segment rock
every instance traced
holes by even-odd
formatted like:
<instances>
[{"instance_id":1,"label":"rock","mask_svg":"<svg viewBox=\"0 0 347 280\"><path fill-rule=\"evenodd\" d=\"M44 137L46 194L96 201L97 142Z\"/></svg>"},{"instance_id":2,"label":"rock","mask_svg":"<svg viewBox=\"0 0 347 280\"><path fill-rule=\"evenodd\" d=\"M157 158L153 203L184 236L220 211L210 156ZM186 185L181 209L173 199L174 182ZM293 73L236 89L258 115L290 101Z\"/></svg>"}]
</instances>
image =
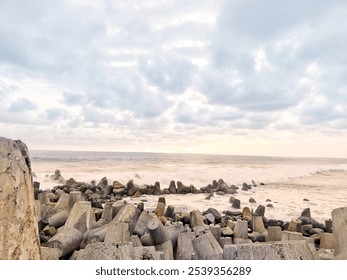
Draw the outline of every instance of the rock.
<instances>
[{"instance_id":1,"label":"rock","mask_svg":"<svg viewBox=\"0 0 347 280\"><path fill-rule=\"evenodd\" d=\"M192 242L195 238L195 234L192 232L186 232L178 234L177 249L176 259L179 260L191 260L193 253L194 255L194 250Z\"/></svg>"},{"instance_id":2,"label":"rock","mask_svg":"<svg viewBox=\"0 0 347 280\"><path fill-rule=\"evenodd\" d=\"M209 213L213 215L215 219L216 224L217 223L220 223L222 219L222 215L214 208L209 208L204 212L202 213L205 215Z\"/></svg>"},{"instance_id":3,"label":"rock","mask_svg":"<svg viewBox=\"0 0 347 280\"><path fill-rule=\"evenodd\" d=\"M346 231L347 225L347 207L340 207L342 208L337 208L332 211L332 216L333 232L335 248L335 255L336 259L345 260L347 259L347 229Z\"/></svg>"},{"instance_id":4,"label":"rock","mask_svg":"<svg viewBox=\"0 0 347 280\"><path fill-rule=\"evenodd\" d=\"M199 189L204 193L206 193L213 194L214 190L213 186L214 185L210 184L206 186Z\"/></svg>"},{"instance_id":5,"label":"rock","mask_svg":"<svg viewBox=\"0 0 347 280\"><path fill-rule=\"evenodd\" d=\"M270 203L265 206L269 208L274 208L273 204Z\"/></svg>"},{"instance_id":6,"label":"rock","mask_svg":"<svg viewBox=\"0 0 347 280\"><path fill-rule=\"evenodd\" d=\"M127 195L129 196L133 196L138 190L138 189L134 184L133 180L129 180L127 184Z\"/></svg>"},{"instance_id":7,"label":"rock","mask_svg":"<svg viewBox=\"0 0 347 280\"><path fill-rule=\"evenodd\" d=\"M261 216L265 216L265 206L263 205L259 205L256 209L254 213L254 215Z\"/></svg>"},{"instance_id":8,"label":"rock","mask_svg":"<svg viewBox=\"0 0 347 280\"><path fill-rule=\"evenodd\" d=\"M96 243L91 243L87 245L85 249L80 250L77 256L77 260L134 260L135 256L133 244L130 242L111 243L111 244L100 242L94 242Z\"/></svg>"},{"instance_id":9,"label":"rock","mask_svg":"<svg viewBox=\"0 0 347 280\"><path fill-rule=\"evenodd\" d=\"M195 258L198 260L215 260L222 259L223 251L223 250L217 241L214 237L211 232L208 232L192 240L193 248L194 248Z\"/></svg>"},{"instance_id":10,"label":"rock","mask_svg":"<svg viewBox=\"0 0 347 280\"><path fill-rule=\"evenodd\" d=\"M235 198L232 204L232 207L238 209L242 208L241 207L241 201L240 200Z\"/></svg>"},{"instance_id":11,"label":"rock","mask_svg":"<svg viewBox=\"0 0 347 280\"><path fill-rule=\"evenodd\" d=\"M174 180L170 181L170 182L168 190L170 191L170 193L175 194L177 193L176 184Z\"/></svg>"},{"instance_id":12,"label":"rock","mask_svg":"<svg viewBox=\"0 0 347 280\"><path fill-rule=\"evenodd\" d=\"M310 208L305 208L301 214L301 217L306 217L310 219L311 219L311 215Z\"/></svg>"},{"instance_id":13,"label":"rock","mask_svg":"<svg viewBox=\"0 0 347 280\"><path fill-rule=\"evenodd\" d=\"M223 259L228 260L315 260L319 259L317 252L311 247L308 241L302 240L296 240L294 241L284 241L272 243L258 243L231 245L225 245L223 252Z\"/></svg>"},{"instance_id":14,"label":"rock","mask_svg":"<svg viewBox=\"0 0 347 280\"><path fill-rule=\"evenodd\" d=\"M252 203L256 203L255 199L253 198L249 198L249 202Z\"/></svg>"},{"instance_id":15,"label":"rock","mask_svg":"<svg viewBox=\"0 0 347 280\"><path fill-rule=\"evenodd\" d=\"M209 193L205 198L206 200L210 200L213 196L213 193Z\"/></svg>"},{"instance_id":16,"label":"rock","mask_svg":"<svg viewBox=\"0 0 347 280\"><path fill-rule=\"evenodd\" d=\"M190 188L182 183L183 182L179 181L177 183L177 193L180 194L185 194L190 193Z\"/></svg>"},{"instance_id":17,"label":"rock","mask_svg":"<svg viewBox=\"0 0 347 280\"><path fill-rule=\"evenodd\" d=\"M243 183L242 190L244 191L248 191L250 188L247 183Z\"/></svg>"},{"instance_id":18,"label":"rock","mask_svg":"<svg viewBox=\"0 0 347 280\"><path fill-rule=\"evenodd\" d=\"M40 260L40 243L38 227L38 223L34 207L34 192L31 165L27 146L19 140L14 141L6 138L0 137L0 239L0 259L5 260Z\"/></svg>"},{"instance_id":19,"label":"rock","mask_svg":"<svg viewBox=\"0 0 347 280\"><path fill-rule=\"evenodd\" d=\"M50 178L51 180L56 181L60 183L65 183L65 181L62 175L61 174L60 170L55 170L54 175L51 175Z\"/></svg>"},{"instance_id":20,"label":"rock","mask_svg":"<svg viewBox=\"0 0 347 280\"><path fill-rule=\"evenodd\" d=\"M108 185L108 181L106 177L103 177L97 185L97 187L100 187L102 189L106 188Z\"/></svg>"}]
</instances>

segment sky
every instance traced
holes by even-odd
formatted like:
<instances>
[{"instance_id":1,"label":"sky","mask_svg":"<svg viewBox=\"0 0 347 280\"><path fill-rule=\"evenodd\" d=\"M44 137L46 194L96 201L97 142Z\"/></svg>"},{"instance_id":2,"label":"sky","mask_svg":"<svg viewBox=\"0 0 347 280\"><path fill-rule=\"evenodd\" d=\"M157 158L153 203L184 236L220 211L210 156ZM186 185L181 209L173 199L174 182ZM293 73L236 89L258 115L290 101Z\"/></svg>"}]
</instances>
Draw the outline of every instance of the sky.
<instances>
[{"instance_id":1,"label":"sky","mask_svg":"<svg viewBox=\"0 0 347 280\"><path fill-rule=\"evenodd\" d=\"M0 136L23 140L32 149L119 151L284 156L347 157L347 2L343 0L291 0L223 0L140 0L116 1L68 0L50 1L0 0Z\"/></svg>"}]
</instances>

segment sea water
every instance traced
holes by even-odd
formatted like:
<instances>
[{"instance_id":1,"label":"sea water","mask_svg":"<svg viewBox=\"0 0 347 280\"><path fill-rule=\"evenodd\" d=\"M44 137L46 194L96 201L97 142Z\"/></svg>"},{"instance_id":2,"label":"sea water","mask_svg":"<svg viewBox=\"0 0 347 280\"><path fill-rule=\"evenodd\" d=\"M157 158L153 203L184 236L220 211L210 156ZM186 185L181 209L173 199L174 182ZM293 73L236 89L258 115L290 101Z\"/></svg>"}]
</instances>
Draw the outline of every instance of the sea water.
<instances>
[{"instance_id":1,"label":"sea water","mask_svg":"<svg viewBox=\"0 0 347 280\"><path fill-rule=\"evenodd\" d=\"M203 187L221 178L228 184L240 185L244 182L249 183L253 181L260 183L281 182L291 179L311 175L321 171L338 170L347 171L347 159L340 158L304 158L222 155L196 154L142 153L124 152L94 152L72 151L47 151L31 150L30 155L34 176L34 180L39 181L43 190L58 184L48 179L56 170L60 170L62 175L66 179L73 178L77 181L88 183L93 180L97 181L106 176L111 182L115 180L125 184L132 178L136 184L153 184L158 181L162 188L168 187L170 180L180 181L186 185L192 184L197 188Z\"/></svg>"}]
</instances>

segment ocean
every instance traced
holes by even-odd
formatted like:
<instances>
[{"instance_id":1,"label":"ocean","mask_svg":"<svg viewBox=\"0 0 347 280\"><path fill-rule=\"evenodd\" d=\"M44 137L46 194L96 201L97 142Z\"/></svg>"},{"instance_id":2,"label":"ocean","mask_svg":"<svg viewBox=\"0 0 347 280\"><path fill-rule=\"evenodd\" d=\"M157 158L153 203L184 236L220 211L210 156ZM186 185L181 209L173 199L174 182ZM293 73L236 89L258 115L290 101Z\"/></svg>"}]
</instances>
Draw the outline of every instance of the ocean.
<instances>
[{"instance_id":1,"label":"ocean","mask_svg":"<svg viewBox=\"0 0 347 280\"><path fill-rule=\"evenodd\" d=\"M58 168L65 179L74 178L75 180L88 183L93 180L98 181L105 176L111 181L116 180L124 184L132 178L136 184L154 184L157 180L163 188L167 187L171 180L179 181L187 185L193 184L197 188L203 187L215 180L222 178L228 184L240 185L244 182L249 183L253 181L260 183L283 182L295 178L311 175L323 171L347 171L347 159L340 158L304 158L222 155L194 154L144 153L121 152L49 151L31 150L30 155L35 181L40 181L42 190L57 185L48 178Z\"/></svg>"}]
</instances>

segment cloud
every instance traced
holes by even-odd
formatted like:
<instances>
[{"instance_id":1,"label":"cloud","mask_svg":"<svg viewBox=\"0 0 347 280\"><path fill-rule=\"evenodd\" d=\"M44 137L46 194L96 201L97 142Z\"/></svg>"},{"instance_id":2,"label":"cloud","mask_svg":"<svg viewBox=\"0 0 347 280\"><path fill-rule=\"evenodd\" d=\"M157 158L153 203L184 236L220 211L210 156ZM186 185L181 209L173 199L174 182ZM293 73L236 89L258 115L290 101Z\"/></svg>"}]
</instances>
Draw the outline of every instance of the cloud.
<instances>
[{"instance_id":1,"label":"cloud","mask_svg":"<svg viewBox=\"0 0 347 280\"><path fill-rule=\"evenodd\" d=\"M196 70L193 64L187 59L181 56L177 55L173 53L161 53L151 56L147 56L140 60L140 69L146 78L152 85L157 87L161 90L166 91L173 93L182 93L191 85L192 85L194 74Z\"/></svg>"},{"instance_id":2,"label":"cloud","mask_svg":"<svg viewBox=\"0 0 347 280\"><path fill-rule=\"evenodd\" d=\"M19 113L19 112L35 110L37 108L36 104L35 104L28 99L26 98L18 98L10 104L9 109L10 112Z\"/></svg>"},{"instance_id":3,"label":"cloud","mask_svg":"<svg viewBox=\"0 0 347 280\"><path fill-rule=\"evenodd\" d=\"M48 120L52 121L56 121L60 119L64 119L67 118L68 114L67 110L64 108L50 108L45 110L45 115Z\"/></svg>"},{"instance_id":4,"label":"cloud","mask_svg":"<svg viewBox=\"0 0 347 280\"><path fill-rule=\"evenodd\" d=\"M0 1L0 15L2 22L0 29L0 95L3 101L0 105L0 122L13 125L20 124L39 126L47 129L52 126L55 134L65 135L72 131L71 137L80 138L79 135L101 134L110 139L132 141L142 135L155 134L157 139L167 143L188 138L190 142L218 139L220 135L237 135L248 137L274 131L299 133L319 130L322 134L346 127L347 84L346 21L347 6L343 1L333 0L328 3L322 0L294 1L256 0L216 1L207 0L125 1L36 1L32 3L21 1Z\"/></svg>"}]
</instances>

